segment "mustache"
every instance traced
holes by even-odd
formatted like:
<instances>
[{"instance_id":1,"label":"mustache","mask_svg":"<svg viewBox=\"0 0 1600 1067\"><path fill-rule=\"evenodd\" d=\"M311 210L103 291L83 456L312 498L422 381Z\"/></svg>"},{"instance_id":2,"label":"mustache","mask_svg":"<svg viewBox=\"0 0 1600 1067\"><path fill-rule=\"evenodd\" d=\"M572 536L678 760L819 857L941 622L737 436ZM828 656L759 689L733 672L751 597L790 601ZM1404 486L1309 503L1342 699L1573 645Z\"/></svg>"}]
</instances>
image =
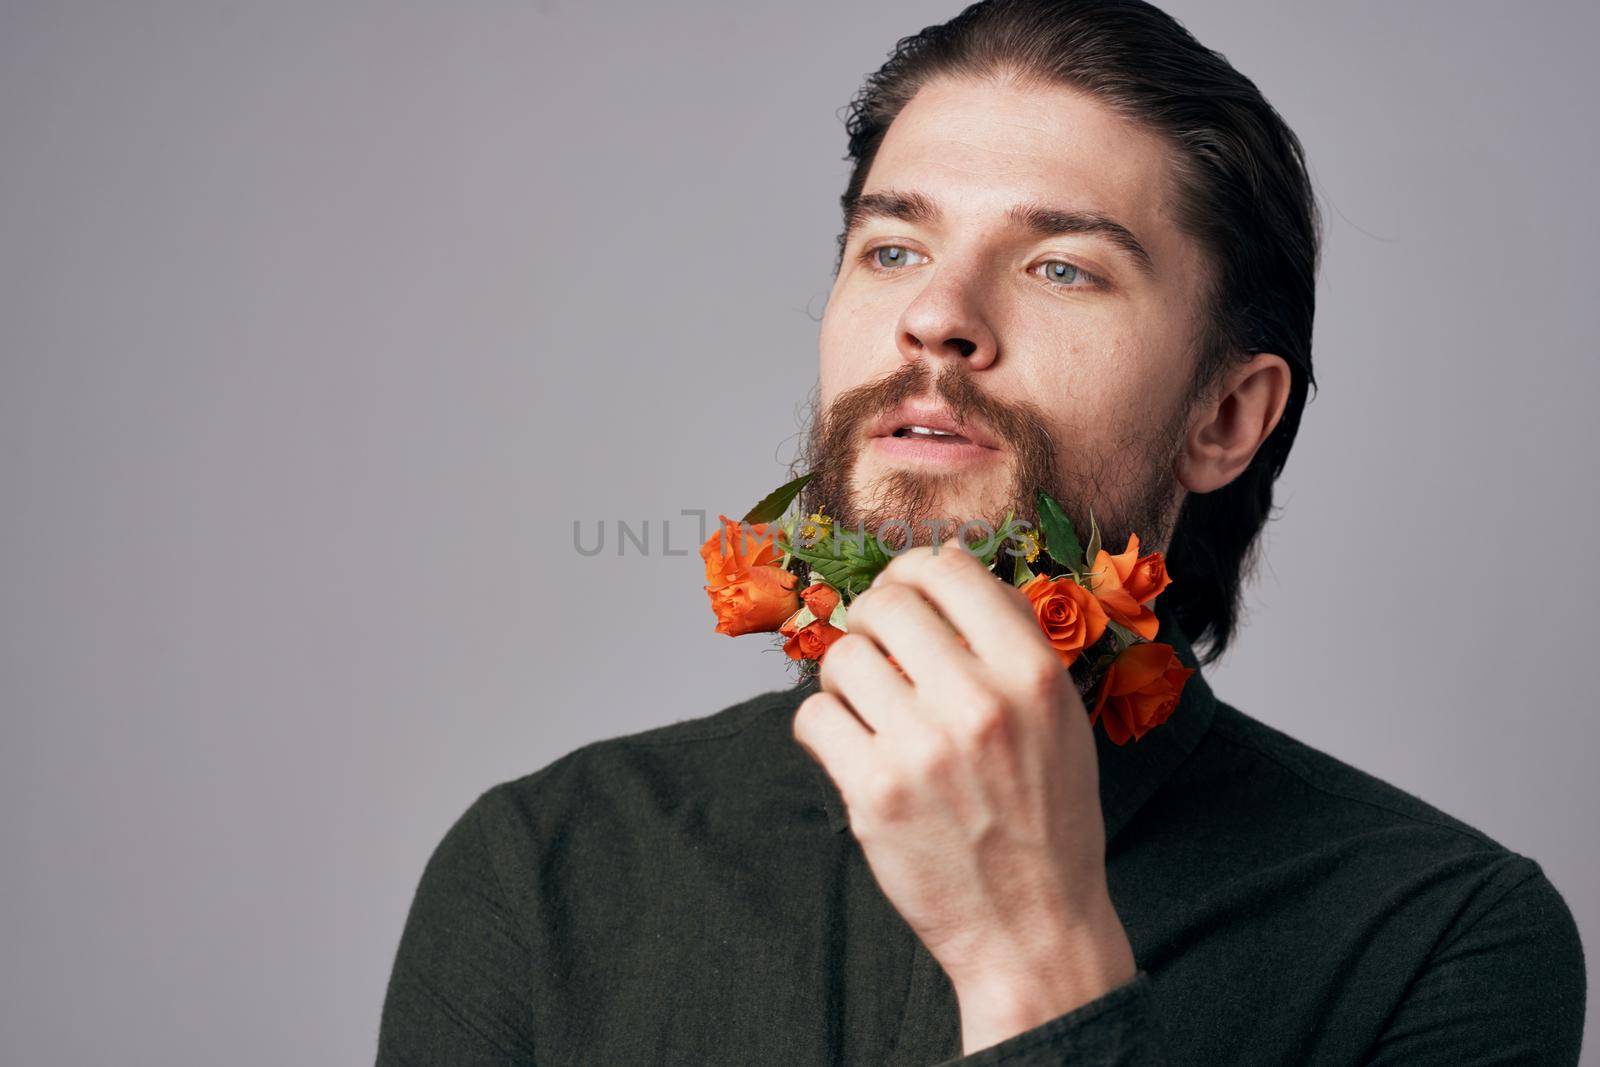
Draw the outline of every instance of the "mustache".
<instances>
[{"instance_id":1,"label":"mustache","mask_svg":"<svg viewBox=\"0 0 1600 1067\"><path fill-rule=\"evenodd\" d=\"M971 373L954 364L948 364L933 383L933 390L960 423L976 422L989 429L1016 454L1053 454L1053 440L1042 410L1027 401L1005 402L988 395L974 382ZM918 361L840 395L824 415L820 436L834 448L859 446L862 427L908 400L928 393L931 374L925 361Z\"/></svg>"},{"instance_id":2,"label":"mustache","mask_svg":"<svg viewBox=\"0 0 1600 1067\"><path fill-rule=\"evenodd\" d=\"M798 467L815 475L801 492L801 502L807 513L830 507L834 517L853 527L887 515L923 515L949 475L899 470L885 476L871 492L858 496L852 489L854 469L867 441L865 431L882 415L932 390L960 423L981 425L1010 456L1011 490L1018 519L1037 520L1033 492L1043 487L1058 496L1055 444L1043 410L1027 400L1001 401L981 389L965 366L948 362L935 377L926 361L917 361L841 394L820 414L815 409Z\"/></svg>"}]
</instances>

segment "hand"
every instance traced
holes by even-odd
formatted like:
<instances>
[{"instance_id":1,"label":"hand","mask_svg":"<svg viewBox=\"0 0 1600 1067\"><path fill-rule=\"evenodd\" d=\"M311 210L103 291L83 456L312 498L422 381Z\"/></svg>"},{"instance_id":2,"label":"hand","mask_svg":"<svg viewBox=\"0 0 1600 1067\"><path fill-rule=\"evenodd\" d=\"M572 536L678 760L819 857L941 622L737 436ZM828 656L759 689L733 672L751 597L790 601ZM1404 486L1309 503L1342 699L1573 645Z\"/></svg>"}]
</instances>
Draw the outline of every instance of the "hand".
<instances>
[{"instance_id":1,"label":"hand","mask_svg":"<svg viewBox=\"0 0 1600 1067\"><path fill-rule=\"evenodd\" d=\"M800 704L792 724L796 738L833 778L850 812L850 825L884 893L950 978L961 1006L964 1046L974 1052L1064 1013L1135 977L1136 963L1107 891L1096 751L1085 709L1070 676L1041 630L1024 593L998 579L955 539L934 548L916 547L895 558L848 610L848 634L832 644L821 664L821 689Z\"/></svg>"}]
</instances>

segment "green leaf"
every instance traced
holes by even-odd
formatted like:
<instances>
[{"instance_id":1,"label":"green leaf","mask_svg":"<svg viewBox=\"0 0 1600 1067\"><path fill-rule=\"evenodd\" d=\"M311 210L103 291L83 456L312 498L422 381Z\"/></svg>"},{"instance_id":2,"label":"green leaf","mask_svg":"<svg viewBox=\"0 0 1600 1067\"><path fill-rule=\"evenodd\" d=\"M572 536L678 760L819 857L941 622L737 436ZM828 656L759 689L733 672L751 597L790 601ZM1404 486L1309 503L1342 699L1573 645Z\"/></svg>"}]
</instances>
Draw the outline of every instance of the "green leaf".
<instances>
[{"instance_id":1,"label":"green leaf","mask_svg":"<svg viewBox=\"0 0 1600 1067\"><path fill-rule=\"evenodd\" d=\"M1044 549L1056 562L1076 572L1082 570L1084 565L1083 551L1072 523L1054 499L1041 489L1037 493L1041 530L1044 535Z\"/></svg>"},{"instance_id":2,"label":"green leaf","mask_svg":"<svg viewBox=\"0 0 1600 1067\"><path fill-rule=\"evenodd\" d=\"M1015 570L1012 583L1019 588L1025 585L1035 577L1034 572L1030 569L1022 556L1017 556L1015 563Z\"/></svg>"},{"instance_id":3,"label":"green leaf","mask_svg":"<svg viewBox=\"0 0 1600 1067\"><path fill-rule=\"evenodd\" d=\"M759 502L744 516L743 521L752 524L771 522L782 516L804 485L814 477L815 472L809 472L775 489Z\"/></svg>"},{"instance_id":4,"label":"green leaf","mask_svg":"<svg viewBox=\"0 0 1600 1067\"><path fill-rule=\"evenodd\" d=\"M850 574L850 565L848 561L824 557L820 558L813 557L806 551L797 549L795 554L810 564L813 580L827 583L844 593L846 580Z\"/></svg>"},{"instance_id":5,"label":"green leaf","mask_svg":"<svg viewBox=\"0 0 1600 1067\"><path fill-rule=\"evenodd\" d=\"M792 550L795 556L808 564L822 580L840 592L842 601L860 593L887 564L891 557L876 537L863 531L849 533L834 525L825 538L810 546L794 543Z\"/></svg>"},{"instance_id":6,"label":"green leaf","mask_svg":"<svg viewBox=\"0 0 1600 1067\"><path fill-rule=\"evenodd\" d=\"M829 618L829 623L836 628L842 631L848 632L847 617L847 612L842 598L835 607Z\"/></svg>"}]
</instances>

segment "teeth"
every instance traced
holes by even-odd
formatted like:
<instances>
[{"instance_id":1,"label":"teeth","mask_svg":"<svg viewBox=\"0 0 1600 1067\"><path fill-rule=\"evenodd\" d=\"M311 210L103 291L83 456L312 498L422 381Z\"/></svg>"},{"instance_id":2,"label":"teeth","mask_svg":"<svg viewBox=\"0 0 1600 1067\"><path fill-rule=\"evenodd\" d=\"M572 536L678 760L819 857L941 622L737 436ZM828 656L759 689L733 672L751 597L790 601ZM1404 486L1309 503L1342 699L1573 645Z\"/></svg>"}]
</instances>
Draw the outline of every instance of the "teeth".
<instances>
[{"instance_id":1,"label":"teeth","mask_svg":"<svg viewBox=\"0 0 1600 1067\"><path fill-rule=\"evenodd\" d=\"M945 431L915 425L907 428L911 433L928 436L956 436L955 434Z\"/></svg>"}]
</instances>

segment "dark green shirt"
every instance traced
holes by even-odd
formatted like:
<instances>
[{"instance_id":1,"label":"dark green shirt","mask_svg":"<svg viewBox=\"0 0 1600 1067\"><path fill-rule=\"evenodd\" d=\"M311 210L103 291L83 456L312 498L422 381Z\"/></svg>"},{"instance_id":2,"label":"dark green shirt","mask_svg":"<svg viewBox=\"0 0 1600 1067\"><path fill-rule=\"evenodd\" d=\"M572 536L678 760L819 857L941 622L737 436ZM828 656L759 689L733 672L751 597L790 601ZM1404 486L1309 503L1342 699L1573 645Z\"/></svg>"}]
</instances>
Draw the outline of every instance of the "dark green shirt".
<instances>
[{"instance_id":1,"label":"dark green shirt","mask_svg":"<svg viewBox=\"0 0 1600 1067\"><path fill-rule=\"evenodd\" d=\"M524 777L490 787L456 820L425 865L397 951L380 1022L378 1064L806 1065L1281 1064L1572 1064L1577 1062L1585 1002L1584 960L1571 914L1538 865L1407 794L1299 743L1216 699L1201 673L1193 675L1171 720L1133 744L1112 747L1097 729L1110 891L1141 971L1135 980L1076 1010L962 1058L957 1002L948 979L880 891L850 830L837 787L792 737L792 713L816 683L763 694L713 714L587 745ZM1196 666L1192 648L1164 614L1159 639L1173 644L1185 666Z\"/></svg>"}]
</instances>

